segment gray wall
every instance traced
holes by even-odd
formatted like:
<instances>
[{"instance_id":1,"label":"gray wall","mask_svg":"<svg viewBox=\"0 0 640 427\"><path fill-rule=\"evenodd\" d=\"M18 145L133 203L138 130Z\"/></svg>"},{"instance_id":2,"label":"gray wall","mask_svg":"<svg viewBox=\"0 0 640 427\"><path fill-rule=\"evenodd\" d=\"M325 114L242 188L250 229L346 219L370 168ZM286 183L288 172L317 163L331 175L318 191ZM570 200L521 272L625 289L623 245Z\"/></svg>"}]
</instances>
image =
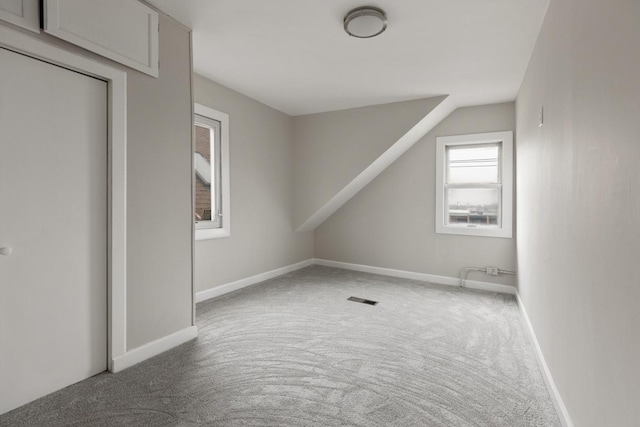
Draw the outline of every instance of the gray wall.
<instances>
[{"instance_id":1,"label":"gray wall","mask_svg":"<svg viewBox=\"0 0 640 427\"><path fill-rule=\"evenodd\" d=\"M160 19L160 77L156 79L132 70L128 70L128 159L127 272L127 342L130 349L188 327L192 324L192 264L191 131L192 127L191 108L191 83L190 32L161 14Z\"/></svg>"},{"instance_id":2,"label":"gray wall","mask_svg":"<svg viewBox=\"0 0 640 427\"><path fill-rule=\"evenodd\" d=\"M454 277L458 277L462 268L469 266L497 266L503 269L516 270L515 239L435 234L435 137L440 136L510 130L515 128L514 103L506 103L494 105L458 109L436 127L325 222L315 230L315 254L317 258ZM511 276L497 278L478 273L469 275L470 279L509 284L516 282Z\"/></svg>"},{"instance_id":3,"label":"gray wall","mask_svg":"<svg viewBox=\"0 0 640 427\"><path fill-rule=\"evenodd\" d=\"M291 117L196 74L194 78L194 91L195 101L201 104L229 114L230 132L231 238L196 241L195 276L196 290L201 291L305 260L313 257L313 232L294 233L292 229L293 195L293 125Z\"/></svg>"},{"instance_id":4,"label":"gray wall","mask_svg":"<svg viewBox=\"0 0 640 427\"><path fill-rule=\"evenodd\" d=\"M640 2L631 0L566 0L552 2L517 100L518 244L521 295L553 378L576 426L640 426L640 308L640 279L637 264L640 253L640 64ZM538 111L544 105L545 125L538 128Z\"/></svg>"},{"instance_id":5,"label":"gray wall","mask_svg":"<svg viewBox=\"0 0 640 427\"><path fill-rule=\"evenodd\" d=\"M297 228L334 196L430 112L442 101L441 97L393 103L315 114L294 117L294 228Z\"/></svg>"},{"instance_id":6,"label":"gray wall","mask_svg":"<svg viewBox=\"0 0 640 427\"><path fill-rule=\"evenodd\" d=\"M167 16L160 14L160 77L156 79L103 58L43 33L35 36L63 49L96 59L127 72L127 162L127 349L129 350L191 326L192 318L191 155L191 84L190 31Z\"/></svg>"}]
</instances>

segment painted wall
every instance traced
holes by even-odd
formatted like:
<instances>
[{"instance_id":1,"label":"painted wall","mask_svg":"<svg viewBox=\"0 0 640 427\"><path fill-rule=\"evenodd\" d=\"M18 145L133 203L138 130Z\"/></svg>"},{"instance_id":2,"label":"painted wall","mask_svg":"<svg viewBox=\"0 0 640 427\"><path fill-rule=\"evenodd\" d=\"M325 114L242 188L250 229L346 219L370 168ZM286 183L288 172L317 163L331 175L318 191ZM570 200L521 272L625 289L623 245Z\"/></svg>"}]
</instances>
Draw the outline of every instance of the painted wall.
<instances>
[{"instance_id":1,"label":"painted wall","mask_svg":"<svg viewBox=\"0 0 640 427\"><path fill-rule=\"evenodd\" d=\"M640 277L637 266L640 250L640 59L640 2L632 0L566 0L552 1L517 100L518 249L521 295L555 383L575 425L581 427L640 426L640 367ZM544 127L538 127L538 112L544 106Z\"/></svg>"},{"instance_id":2,"label":"painted wall","mask_svg":"<svg viewBox=\"0 0 640 427\"><path fill-rule=\"evenodd\" d=\"M192 325L192 260L191 131L192 127L191 106L191 63L190 31L160 13L160 75L158 80L129 69L128 74L128 159L127 176L128 182L127 293L128 349L134 348Z\"/></svg>"},{"instance_id":3,"label":"painted wall","mask_svg":"<svg viewBox=\"0 0 640 427\"><path fill-rule=\"evenodd\" d=\"M435 234L435 138L441 136L511 130L515 128L515 114L513 102L494 105L457 109L383 172L372 182L315 230L315 254L317 258L453 277L458 277L462 268L472 266L496 266L502 269L516 270L515 239L462 236ZM469 273L469 279L514 285L515 281L511 276L497 278L479 273Z\"/></svg>"},{"instance_id":4,"label":"painted wall","mask_svg":"<svg viewBox=\"0 0 640 427\"><path fill-rule=\"evenodd\" d=\"M127 351L191 326L192 318L191 155L191 86L190 30L161 13L159 43L161 64L160 75L157 79L115 63L43 33L39 35L18 30L69 51L104 62L127 72L127 180Z\"/></svg>"},{"instance_id":5,"label":"painted wall","mask_svg":"<svg viewBox=\"0 0 640 427\"><path fill-rule=\"evenodd\" d=\"M195 282L197 291L204 290L308 259L313 257L313 232L294 233L292 229L293 219L293 119L289 116L205 78L195 74L194 81L195 102L229 114L230 132L231 237L227 238L197 241L195 257Z\"/></svg>"},{"instance_id":6,"label":"painted wall","mask_svg":"<svg viewBox=\"0 0 640 427\"><path fill-rule=\"evenodd\" d=\"M426 116L442 101L442 97L430 98L300 116L294 117L294 228L298 228L303 223L421 120Z\"/></svg>"}]
</instances>

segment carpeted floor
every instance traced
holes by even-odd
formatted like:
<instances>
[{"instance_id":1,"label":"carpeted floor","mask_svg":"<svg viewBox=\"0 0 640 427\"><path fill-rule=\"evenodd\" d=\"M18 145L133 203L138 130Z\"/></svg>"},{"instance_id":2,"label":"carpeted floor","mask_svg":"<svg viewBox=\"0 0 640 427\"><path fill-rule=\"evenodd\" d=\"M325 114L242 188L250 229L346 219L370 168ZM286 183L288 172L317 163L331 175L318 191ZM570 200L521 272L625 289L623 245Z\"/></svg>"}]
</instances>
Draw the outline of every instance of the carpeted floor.
<instances>
[{"instance_id":1,"label":"carpeted floor","mask_svg":"<svg viewBox=\"0 0 640 427\"><path fill-rule=\"evenodd\" d=\"M420 282L314 266L197 305L199 338L118 374L103 373L1 416L0 426L89 426L100 425L157 426L543 426L561 426L535 360L534 350L522 325L515 299L511 296L427 284ZM380 302L376 307L346 300L351 295Z\"/></svg>"}]
</instances>

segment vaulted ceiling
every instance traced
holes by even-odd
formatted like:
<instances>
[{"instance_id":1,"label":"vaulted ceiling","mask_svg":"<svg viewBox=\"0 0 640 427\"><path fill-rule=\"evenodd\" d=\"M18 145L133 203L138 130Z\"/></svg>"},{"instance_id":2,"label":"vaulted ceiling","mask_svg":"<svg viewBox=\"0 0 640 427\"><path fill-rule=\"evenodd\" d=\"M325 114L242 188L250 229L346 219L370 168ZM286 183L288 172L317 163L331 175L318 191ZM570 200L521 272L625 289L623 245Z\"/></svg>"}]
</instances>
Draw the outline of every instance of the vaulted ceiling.
<instances>
[{"instance_id":1,"label":"vaulted ceiling","mask_svg":"<svg viewBox=\"0 0 640 427\"><path fill-rule=\"evenodd\" d=\"M372 3L348 0L148 0L154 5L193 29L194 71L290 115L298 115L442 95L452 95L458 105L475 105L514 100L517 93L550 0L378 0ZM364 5L380 7L387 12L389 26L386 32L373 39L350 38L342 29L342 19L350 9Z\"/></svg>"}]
</instances>

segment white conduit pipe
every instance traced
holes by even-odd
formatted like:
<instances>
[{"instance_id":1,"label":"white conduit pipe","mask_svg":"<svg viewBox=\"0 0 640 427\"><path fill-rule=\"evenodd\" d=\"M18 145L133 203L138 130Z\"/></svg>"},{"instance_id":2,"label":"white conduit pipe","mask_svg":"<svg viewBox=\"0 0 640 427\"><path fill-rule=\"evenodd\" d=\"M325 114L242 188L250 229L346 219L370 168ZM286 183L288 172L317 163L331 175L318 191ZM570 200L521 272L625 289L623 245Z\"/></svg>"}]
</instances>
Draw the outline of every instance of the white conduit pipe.
<instances>
[{"instance_id":1,"label":"white conduit pipe","mask_svg":"<svg viewBox=\"0 0 640 427\"><path fill-rule=\"evenodd\" d=\"M480 271L486 273L484 274L489 274L488 271L490 267L481 268L479 267L468 267L462 269L460 275L460 287L464 287L464 282L469 271ZM498 275L501 274L515 275L518 274L514 271L511 271L507 270L497 269Z\"/></svg>"},{"instance_id":2,"label":"white conduit pipe","mask_svg":"<svg viewBox=\"0 0 640 427\"><path fill-rule=\"evenodd\" d=\"M469 271L479 271L486 272L486 268L472 267L468 267L461 270L460 279L460 287L464 287L464 281Z\"/></svg>"}]
</instances>

